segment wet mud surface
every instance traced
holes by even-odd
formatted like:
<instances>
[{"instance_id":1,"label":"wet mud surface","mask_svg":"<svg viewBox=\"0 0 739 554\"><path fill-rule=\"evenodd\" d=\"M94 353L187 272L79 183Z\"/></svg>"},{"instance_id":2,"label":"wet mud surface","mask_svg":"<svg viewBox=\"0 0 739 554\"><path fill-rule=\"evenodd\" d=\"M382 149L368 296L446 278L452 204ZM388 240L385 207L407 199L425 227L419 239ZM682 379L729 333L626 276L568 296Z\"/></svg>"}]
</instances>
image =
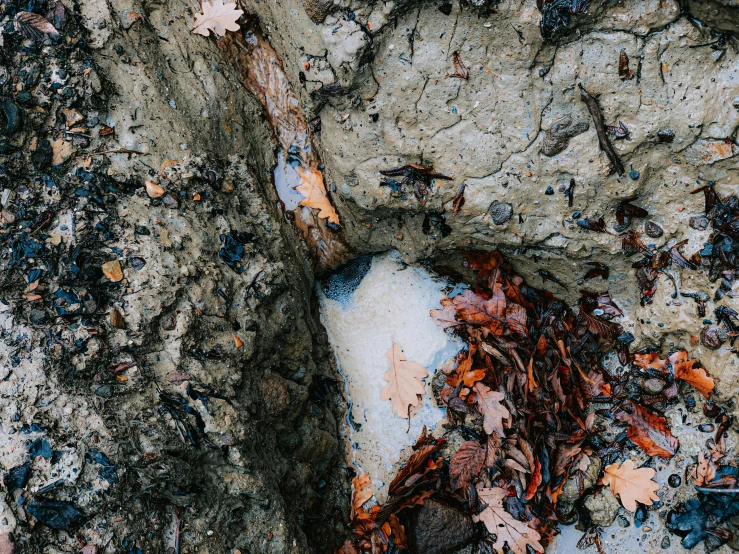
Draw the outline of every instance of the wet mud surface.
<instances>
[{"instance_id":1,"label":"wet mud surface","mask_svg":"<svg viewBox=\"0 0 739 554\"><path fill-rule=\"evenodd\" d=\"M348 403L360 404L345 369L353 364L338 348L360 342L360 374L381 388L385 346L361 340L362 335L399 342L431 371L438 368L448 335L402 318L419 319L441 287L424 268L407 266L392 277L372 278L381 257L350 262L352 287L329 276L332 269L357 257L395 250L404 263L424 262L448 282L473 281L460 265L462 250L499 248L522 276L574 305L580 288L608 289L624 312L618 323L635 338L631 351L652 347L663 353L686 347L716 381L716 401L734 417L737 366L727 309L735 309L732 244L720 243L721 265L705 249L733 218L711 210L697 187L714 184L720 200L736 192L739 118L738 8L729 0L592 1L586 10L539 9L535 0L438 2L341 0L243 0L243 30L218 40L190 34L198 1L80 0L5 0L0 3L0 394L0 470L0 553L333 553L350 534L351 477L376 465L378 485L398 470L423 420L392 421L393 448L370 462L361 458L374 441L357 437L373 425L377 397L346 423ZM681 537L665 532L667 505L649 511L639 523L612 498L591 497L591 514L604 527L602 548L682 552ZM682 449L670 463L656 467L665 505L695 498L685 476L711 435L695 429L716 423L702 414L702 396L692 395L665 413ZM477 552L479 530L446 505L430 503L405 521L414 546L450 554ZM660 267L649 302L643 301L633 264L643 257L622 252L623 235L637 231L655 259L678 243L693 270L674 263ZM300 174L319 172L342 224L334 226L301 204ZM623 176L601 148L597 119L581 99L580 83L595 97ZM627 197L649 214L619 222L618 209ZM556 542L557 552L572 552L581 534L568 527ZM446 521L456 521L455 534L440 542L423 528L444 530ZM610 275L586 280L587 262L606 264ZM17 12L36 14L52 27L35 28ZM398 309L364 318L351 310ZM664 484L676 473L685 484L679 489ZM717 534L694 548L717 547ZM735 447L733 421L728 436L730 454Z\"/></svg>"}]
</instances>

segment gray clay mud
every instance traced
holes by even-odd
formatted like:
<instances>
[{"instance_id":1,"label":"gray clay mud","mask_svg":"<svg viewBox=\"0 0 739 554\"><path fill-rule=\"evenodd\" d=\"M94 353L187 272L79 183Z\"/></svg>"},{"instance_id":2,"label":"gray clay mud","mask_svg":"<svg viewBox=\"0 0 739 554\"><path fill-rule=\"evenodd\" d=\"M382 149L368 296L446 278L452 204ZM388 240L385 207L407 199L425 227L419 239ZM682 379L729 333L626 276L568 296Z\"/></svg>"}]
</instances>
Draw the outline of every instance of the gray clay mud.
<instances>
[{"instance_id":1,"label":"gray clay mud","mask_svg":"<svg viewBox=\"0 0 739 554\"><path fill-rule=\"evenodd\" d=\"M739 362L726 336L719 348L707 339L717 306L739 309L733 292L715 300L717 284L704 270L661 275L651 304L641 305L631 259L621 253L621 232L641 232L656 249L686 240L686 257L705 248L710 236L703 195L689 192L711 182L722 197L739 192L739 42L739 8L733 0L602 0L556 29L543 19L535 0L333 0L240 0L248 16L241 31L219 40L190 34L198 0L1 0L0 5L0 434L0 553L137 553L284 554L333 553L350 533L351 433L345 422L348 404L337 346L353 341L348 305L315 288L316 280L357 256L395 251L403 262L458 269L461 251L501 249L525 279L574 304L589 260L609 265L610 277L596 285L611 292L625 313L619 322L636 338L631 348L688 349L716 380L718 401L735 417ZM663 506L639 527L607 498L586 502L603 526L605 552L683 552L679 537L665 533ZM693 433L702 420L698 407L676 406L670 421L684 448L671 467L660 468L660 482L692 465L707 436ZM340 230L299 205L297 166L319 169L341 220ZM629 136L612 142L626 173L613 173L577 84L596 97L607 126L625 125ZM413 183L380 187L383 171L415 162L452 178L432 180L427 195L414 194ZM32 11L51 22L59 36L33 33L14 24L17 11ZM615 207L629 196L650 215L619 228ZM473 530L461 524L445 554L473 553ZM398 452L416 438L407 434L378 466L397 470ZM557 552L572 552L579 536L570 526L556 542ZM428 506L416 521L439 522L447 507ZM465 62L469 78L453 77L453 52ZM605 232L587 231L577 221L604 218ZM418 288L415 315L438 291ZM632 76L618 76L620 52L628 54ZM407 336L408 349L422 350L427 337ZM543 267L569 288L541 281ZM453 199L463 184L465 204L455 211ZM436 333L434 354L450 346ZM435 542L411 529L416 545ZM694 297L673 296L674 286ZM442 362L427 352L429 366Z\"/></svg>"}]
</instances>

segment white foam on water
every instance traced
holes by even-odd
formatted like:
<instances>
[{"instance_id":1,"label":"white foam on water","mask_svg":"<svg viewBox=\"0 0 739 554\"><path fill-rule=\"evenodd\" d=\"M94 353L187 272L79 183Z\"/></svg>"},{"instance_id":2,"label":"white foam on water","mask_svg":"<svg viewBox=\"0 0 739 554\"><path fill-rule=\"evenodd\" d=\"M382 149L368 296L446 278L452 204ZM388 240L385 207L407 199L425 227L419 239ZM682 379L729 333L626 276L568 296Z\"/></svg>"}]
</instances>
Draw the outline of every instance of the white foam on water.
<instances>
[{"instance_id":1,"label":"white foam on water","mask_svg":"<svg viewBox=\"0 0 739 554\"><path fill-rule=\"evenodd\" d=\"M333 299L327 298L319 288L321 318L335 353L340 372L345 380L347 397L350 403L350 419L360 427L355 428L350 437L354 445L352 461L359 472L368 473L372 480L376 499L382 503L387 494L387 486L397 472L403 450L414 444L424 425L433 430L445 416L445 410L436 405L430 387L431 378L437 369L453 358L462 346L435 324L429 315L430 310L438 308L445 282L435 278L421 267L404 266L397 252L373 257L370 268L355 291L349 288L331 295ZM383 376L389 369L389 361L386 355L394 343L401 346L408 360L420 363L429 371L422 406L409 421L391 412L390 401L381 400L381 389L386 383Z\"/></svg>"}]
</instances>

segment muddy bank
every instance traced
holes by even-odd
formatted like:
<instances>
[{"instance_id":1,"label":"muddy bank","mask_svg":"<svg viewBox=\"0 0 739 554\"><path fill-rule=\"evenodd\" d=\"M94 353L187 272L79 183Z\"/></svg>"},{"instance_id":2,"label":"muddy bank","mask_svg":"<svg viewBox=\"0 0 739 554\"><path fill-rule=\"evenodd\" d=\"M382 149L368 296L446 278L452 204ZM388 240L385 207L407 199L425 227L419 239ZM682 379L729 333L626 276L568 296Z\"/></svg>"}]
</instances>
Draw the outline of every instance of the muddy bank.
<instances>
[{"instance_id":1,"label":"muddy bank","mask_svg":"<svg viewBox=\"0 0 739 554\"><path fill-rule=\"evenodd\" d=\"M262 107L223 59L215 42L189 34L194 6L187 2L147 5L136 2L4 2L0 11L3 15L2 99L4 112L2 150L2 394L4 401L0 461L4 475L2 535L6 551L27 552L237 552L305 552L331 549L337 528L343 533L339 494L347 482L335 463L340 447L340 391L335 384L329 349L312 300L312 273L280 208L271 180L275 144ZM13 21L18 10L32 10L54 22L59 35L18 31Z\"/></svg>"},{"instance_id":2,"label":"muddy bank","mask_svg":"<svg viewBox=\"0 0 739 554\"><path fill-rule=\"evenodd\" d=\"M253 38L245 33L219 42L189 33L198 2L117 0L67 2L2 2L3 54L0 75L2 99L2 301L0 305L3 409L0 461L4 474L2 540L18 552L230 552L274 553L331 552L347 532L350 475L345 472L344 400L327 338L318 318L313 273L357 254L397 249L406 261L429 260L451 266L459 250L502 248L518 271L538 285L543 266L569 287L556 292L573 302L588 261L608 263L611 277L598 285L610 289L624 310L624 326L640 345L689 346L717 380L723 400L734 396L735 356L728 345L713 351L696 340L707 323L690 300L673 299L669 281L661 282L651 304L641 306L630 260L622 256L614 212L621 199L633 196L650 214L629 224L659 247L688 239L686 255L702 249L712 231L695 219L704 213L703 197L688 194L698 185L714 181L722 195L735 192L739 85L736 40L737 10L729 0L711 2L637 1L595 3L547 41L542 40L541 15L534 1L475 2L243 1L280 57L306 130L304 163L320 168L342 224L341 235L308 210L297 233L272 184L274 164L292 145L275 131L241 60ZM627 170L618 177L601 151L592 118L578 94L578 82L597 96L608 126L624 121L629 137L612 141ZM411 182L380 186L382 172L418 162L451 179L430 179L423 193ZM714 287L700 271L679 274L681 290L707 292L706 312L736 303L731 294L713 302ZM36 34L13 23L19 9L48 18L60 36ZM604 218L608 233L586 232L577 220ZM469 72L468 78L452 77L456 51ZM631 76L619 78L620 52L629 56ZM453 203L463 183L465 203L455 214Z\"/></svg>"}]
</instances>

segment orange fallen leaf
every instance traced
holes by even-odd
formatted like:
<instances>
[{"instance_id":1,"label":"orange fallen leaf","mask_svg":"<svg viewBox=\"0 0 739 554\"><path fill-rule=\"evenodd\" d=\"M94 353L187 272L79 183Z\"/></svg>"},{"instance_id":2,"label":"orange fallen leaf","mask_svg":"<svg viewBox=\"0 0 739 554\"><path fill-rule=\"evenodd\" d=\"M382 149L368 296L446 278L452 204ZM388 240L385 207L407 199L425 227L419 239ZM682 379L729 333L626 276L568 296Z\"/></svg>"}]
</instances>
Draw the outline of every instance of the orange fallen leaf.
<instances>
[{"instance_id":1,"label":"orange fallen leaf","mask_svg":"<svg viewBox=\"0 0 739 554\"><path fill-rule=\"evenodd\" d=\"M604 485L609 485L614 495L618 495L624 508L632 512L637 509L637 501L648 506L660 500L656 493L660 486L651 479L657 474L655 470L647 467L635 468L632 460L627 460L621 464L615 463L606 467L602 481Z\"/></svg>"},{"instance_id":2,"label":"orange fallen leaf","mask_svg":"<svg viewBox=\"0 0 739 554\"><path fill-rule=\"evenodd\" d=\"M298 172L301 184L295 190L301 193L306 198L301 202L301 206L306 206L318 210L318 217L326 219L331 223L339 224L339 217L328 197L321 172L314 168L298 168Z\"/></svg>"},{"instance_id":3,"label":"orange fallen leaf","mask_svg":"<svg viewBox=\"0 0 739 554\"><path fill-rule=\"evenodd\" d=\"M120 282L123 278L123 274L121 266L119 260L114 260L104 263L102 266L102 270L104 274L110 281L115 282Z\"/></svg>"},{"instance_id":4,"label":"orange fallen leaf","mask_svg":"<svg viewBox=\"0 0 739 554\"><path fill-rule=\"evenodd\" d=\"M243 342L238 336L234 335L233 338L234 338L235 346L238 349L242 347L244 343Z\"/></svg>"},{"instance_id":5,"label":"orange fallen leaf","mask_svg":"<svg viewBox=\"0 0 739 554\"><path fill-rule=\"evenodd\" d=\"M679 350L670 356L669 360L672 365L675 378L687 382L702 394L705 398L709 398L715 387L715 383L713 379L709 377L704 369L700 368L695 368L692 366L696 363L695 359L688 359L687 351L683 350Z\"/></svg>"},{"instance_id":6,"label":"orange fallen leaf","mask_svg":"<svg viewBox=\"0 0 739 554\"><path fill-rule=\"evenodd\" d=\"M478 514L472 516L474 522L483 521L489 533L496 536L493 546L500 552L507 543L509 551L515 554L527 554L528 545L536 552L544 552L544 548L540 545L541 535L525 523L516 519L504 509L503 502L507 496L505 489L496 487L497 488L479 488L478 495L481 503L486 506L484 510Z\"/></svg>"},{"instance_id":7,"label":"orange fallen leaf","mask_svg":"<svg viewBox=\"0 0 739 554\"><path fill-rule=\"evenodd\" d=\"M391 365L391 370L383 375L388 384L381 389L381 400L391 400L392 410L401 417L409 419L409 407L419 405L419 397L425 393L425 385L421 380L429 375L423 366L415 362L408 361L399 345L393 344L390 350L386 353Z\"/></svg>"},{"instance_id":8,"label":"orange fallen leaf","mask_svg":"<svg viewBox=\"0 0 739 554\"><path fill-rule=\"evenodd\" d=\"M352 499L351 503L352 513L352 519L359 510L374 494L372 490L368 488L371 484L371 480L368 474L362 474L353 478L352 483Z\"/></svg>"}]
</instances>

